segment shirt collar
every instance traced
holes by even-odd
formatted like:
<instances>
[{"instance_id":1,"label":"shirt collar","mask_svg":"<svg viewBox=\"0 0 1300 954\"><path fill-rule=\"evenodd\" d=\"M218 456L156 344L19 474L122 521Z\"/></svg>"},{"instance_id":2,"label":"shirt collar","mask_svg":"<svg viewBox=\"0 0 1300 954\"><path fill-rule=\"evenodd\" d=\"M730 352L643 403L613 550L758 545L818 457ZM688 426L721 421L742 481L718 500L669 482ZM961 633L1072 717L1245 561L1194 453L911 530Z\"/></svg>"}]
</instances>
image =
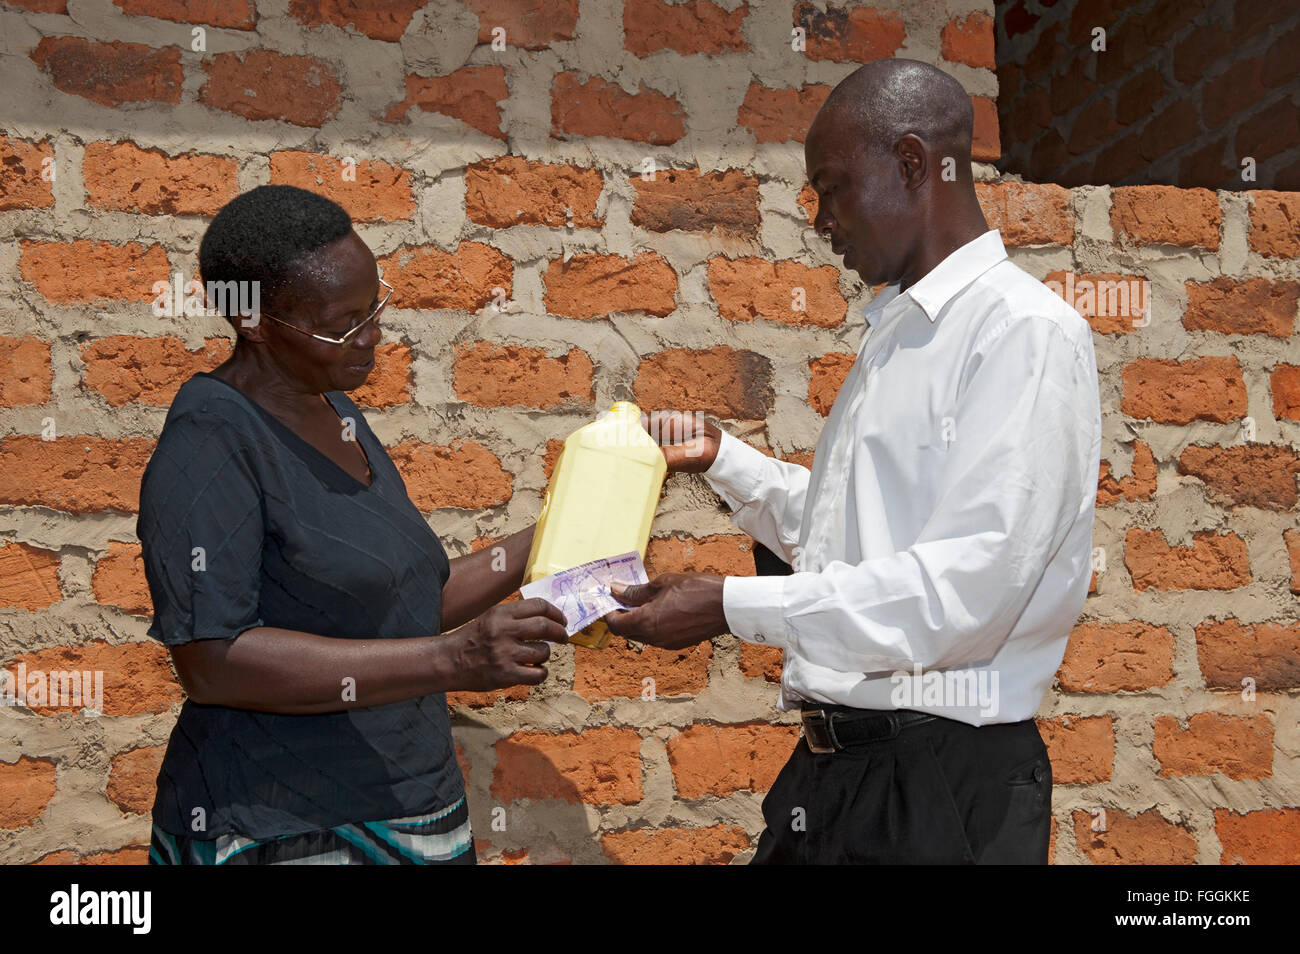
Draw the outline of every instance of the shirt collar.
<instances>
[{"instance_id":1,"label":"shirt collar","mask_svg":"<svg viewBox=\"0 0 1300 954\"><path fill-rule=\"evenodd\" d=\"M901 292L897 283L882 288L864 309L864 317L872 327L878 326L888 305L900 298L909 298L918 305L933 323L941 310L955 295L983 273L1006 258L1006 251L998 230L991 229L952 252L906 292Z\"/></svg>"}]
</instances>

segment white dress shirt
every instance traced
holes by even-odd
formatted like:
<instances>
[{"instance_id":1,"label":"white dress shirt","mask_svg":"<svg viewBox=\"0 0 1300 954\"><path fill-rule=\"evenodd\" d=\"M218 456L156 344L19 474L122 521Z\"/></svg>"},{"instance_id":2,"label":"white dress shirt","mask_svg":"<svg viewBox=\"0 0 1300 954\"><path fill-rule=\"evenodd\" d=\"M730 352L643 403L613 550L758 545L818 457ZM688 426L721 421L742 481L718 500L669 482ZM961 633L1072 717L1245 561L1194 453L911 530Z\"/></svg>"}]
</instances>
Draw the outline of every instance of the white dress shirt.
<instances>
[{"instance_id":1,"label":"white dress shirt","mask_svg":"<svg viewBox=\"0 0 1300 954\"><path fill-rule=\"evenodd\" d=\"M912 709L977 725L1033 718L1059 666L1088 589L1101 430L1097 373L1090 326L1064 299L1008 260L999 233L992 229L953 252L903 294L895 284L882 289L865 310L868 327L818 440L812 469L771 458L724 431L718 456L704 476L733 510L732 522L795 567L789 576L726 577L722 603L729 628L740 639L785 650L779 707L790 710L803 699L871 709Z\"/></svg>"}]
</instances>

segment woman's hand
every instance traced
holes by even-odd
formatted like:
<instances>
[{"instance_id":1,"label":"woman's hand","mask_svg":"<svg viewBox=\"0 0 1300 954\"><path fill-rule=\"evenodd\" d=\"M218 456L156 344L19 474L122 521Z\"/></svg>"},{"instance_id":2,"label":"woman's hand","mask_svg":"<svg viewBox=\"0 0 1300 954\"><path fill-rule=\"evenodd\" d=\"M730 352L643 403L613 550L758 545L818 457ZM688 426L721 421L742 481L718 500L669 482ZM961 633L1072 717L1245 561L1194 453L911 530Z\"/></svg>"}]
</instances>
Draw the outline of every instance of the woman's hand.
<instances>
[{"instance_id":1,"label":"woman's hand","mask_svg":"<svg viewBox=\"0 0 1300 954\"><path fill-rule=\"evenodd\" d=\"M712 466L720 448L722 432L718 427L707 422L701 412L689 413L679 411L659 410L641 414L643 428L660 444L666 460L668 472L702 473Z\"/></svg>"},{"instance_id":2,"label":"woman's hand","mask_svg":"<svg viewBox=\"0 0 1300 954\"><path fill-rule=\"evenodd\" d=\"M458 690L484 691L522 684L533 685L543 682L548 674L544 664L550 657L550 642L563 643L568 641L564 614L554 605L540 597L496 605L446 638L457 642L451 660L453 668L448 681Z\"/></svg>"}]
</instances>

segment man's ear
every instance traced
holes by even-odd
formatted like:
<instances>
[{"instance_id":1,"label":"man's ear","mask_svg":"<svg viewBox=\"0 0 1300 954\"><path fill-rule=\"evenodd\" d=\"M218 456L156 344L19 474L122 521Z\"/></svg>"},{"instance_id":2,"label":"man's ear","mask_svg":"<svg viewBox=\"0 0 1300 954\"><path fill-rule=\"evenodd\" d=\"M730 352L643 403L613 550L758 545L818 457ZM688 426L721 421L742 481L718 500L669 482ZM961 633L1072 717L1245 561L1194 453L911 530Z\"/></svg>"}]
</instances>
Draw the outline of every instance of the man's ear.
<instances>
[{"instance_id":1,"label":"man's ear","mask_svg":"<svg viewBox=\"0 0 1300 954\"><path fill-rule=\"evenodd\" d=\"M908 133L901 137L895 145L895 156L905 189L914 190L924 184L930 176L930 158L926 144L916 134Z\"/></svg>"}]
</instances>

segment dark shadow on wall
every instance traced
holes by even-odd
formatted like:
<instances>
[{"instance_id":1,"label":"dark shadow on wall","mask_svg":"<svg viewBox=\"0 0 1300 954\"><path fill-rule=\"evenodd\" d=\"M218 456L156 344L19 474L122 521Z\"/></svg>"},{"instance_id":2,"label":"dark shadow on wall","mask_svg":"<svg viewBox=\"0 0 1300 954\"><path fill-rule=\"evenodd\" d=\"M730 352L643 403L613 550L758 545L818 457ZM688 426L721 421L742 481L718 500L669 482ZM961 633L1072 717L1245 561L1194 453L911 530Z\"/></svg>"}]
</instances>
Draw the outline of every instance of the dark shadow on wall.
<instances>
[{"instance_id":1,"label":"dark shadow on wall","mask_svg":"<svg viewBox=\"0 0 1300 954\"><path fill-rule=\"evenodd\" d=\"M1300 0L1249 3L1222 0L995 0L997 100L1002 153L997 169L1034 181L1063 185L1163 185L1232 190L1300 190Z\"/></svg>"}]
</instances>

